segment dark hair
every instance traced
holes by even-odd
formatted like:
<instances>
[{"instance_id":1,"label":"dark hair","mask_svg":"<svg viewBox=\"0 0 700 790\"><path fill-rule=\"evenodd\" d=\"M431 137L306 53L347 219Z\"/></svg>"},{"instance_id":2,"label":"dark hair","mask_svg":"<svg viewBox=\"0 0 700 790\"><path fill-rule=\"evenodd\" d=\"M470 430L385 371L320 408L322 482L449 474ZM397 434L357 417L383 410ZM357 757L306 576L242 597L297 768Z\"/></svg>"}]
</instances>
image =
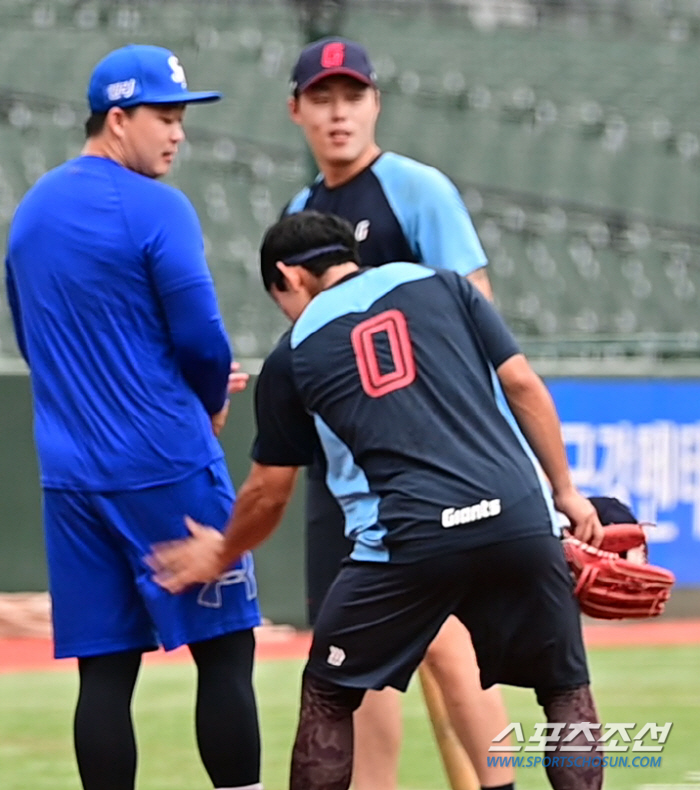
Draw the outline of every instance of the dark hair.
<instances>
[{"instance_id":1,"label":"dark hair","mask_svg":"<svg viewBox=\"0 0 700 790\"><path fill-rule=\"evenodd\" d=\"M101 113L92 113L86 120L84 125L86 138L90 138L99 135L102 131L104 127L107 113L99 112Z\"/></svg>"},{"instance_id":2,"label":"dark hair","mask_svg":"<svg viewBox=\"0 0 700 790\"><path fill-rule=\"evenodd\" d=\"M269 292L273 285L279 290L285 290L285 284L283 276L276 265L278 261L301 266L318 277L332 266L347 262L360 263L359 252L352 225L338 216L312 211L303 211L284 217L266 231L260 250L261 273L265 289Z\"/></svg>"},{"instance_id":3,"label":"dark hair","mask_svg":"<svg viewBox=\"0 0 700 790\"><path fill-rule=\"evenodd\" d=\"M84 126L86 139L97 136L103 131L108 113L106 112L94 112L86 119ZM134 107L122 108L125 113L129 115L133 114L137 108L135 105Z\"/></svg>"}]
</instances>

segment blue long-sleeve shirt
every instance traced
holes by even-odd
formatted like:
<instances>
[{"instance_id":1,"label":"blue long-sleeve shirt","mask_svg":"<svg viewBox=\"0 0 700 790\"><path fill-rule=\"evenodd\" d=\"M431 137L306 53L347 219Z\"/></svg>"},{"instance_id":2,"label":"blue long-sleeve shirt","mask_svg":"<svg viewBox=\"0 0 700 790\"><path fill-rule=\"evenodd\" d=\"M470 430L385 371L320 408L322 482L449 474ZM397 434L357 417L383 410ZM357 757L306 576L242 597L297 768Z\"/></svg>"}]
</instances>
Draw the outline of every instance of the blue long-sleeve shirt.
<instances>
[{"instance_id":1,"label":"blue long-sleeve shirt","mask_svg":"<svg viewBox=\"0 0 700 790\"><path fill-rule=\"evenodd\" d=\"M221 409L226 398L231 352L204 255L201 228L193 206L179 190L133 172L106 158L83 156L66 163L43 176L20 203L11 226L6 262L7 291L19 347L30 367L35 409L35 430L43 487L85 490L123 490L174 482L222 456L222 450L212 432L210 416Z\"/></svg>"}]
</instances>

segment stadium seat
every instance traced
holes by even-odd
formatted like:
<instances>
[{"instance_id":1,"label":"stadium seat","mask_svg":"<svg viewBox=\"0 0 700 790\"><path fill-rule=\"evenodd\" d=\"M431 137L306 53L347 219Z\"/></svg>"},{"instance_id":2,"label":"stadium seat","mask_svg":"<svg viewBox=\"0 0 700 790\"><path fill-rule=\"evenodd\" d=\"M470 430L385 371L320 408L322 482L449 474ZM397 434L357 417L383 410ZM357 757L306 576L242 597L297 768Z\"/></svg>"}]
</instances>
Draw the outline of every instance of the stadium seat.
<instances>
[{"instance_id":1,"label":"stadium seat","mask_svg":"<svg viewBox=\"0 0 700 790\"><path fill-rule=\"evenodd\" d=\"M694 79L700 47L698 3L675 4L672 16L651 0L626 5L626 17L605 4L538 16L498 6L489 17L475 16L474 4L429 4L357 4L345 14L345 34L365 42L373 56L384 98L378 136L383 146L431 163L449 173L464 195L489 258L497 303L524 343L546 354L602 342L631 354L665 347L683 354L698 348L696 306L699 289L700 111ZM157 0L133 5L106 0L6 0L0 7L0 23L7 32L0 54L0 222L6 231L16 201L40 174L81 149L85 80L94 63L109 50L133 40L152 41L175 49L187 66L190 84L223 89L226 101L187 113L188 139L170 179L191 197L202 219L210 259L227 325L240 354L259 356L267 352L284 325L259 285L256 251L264 228L313 173L301 134L286 118L287 76L303 39L293 5L279 0L248 2ZM0 311L0 354L16 354L6 311Z\"/></svg>"}]
</instances>

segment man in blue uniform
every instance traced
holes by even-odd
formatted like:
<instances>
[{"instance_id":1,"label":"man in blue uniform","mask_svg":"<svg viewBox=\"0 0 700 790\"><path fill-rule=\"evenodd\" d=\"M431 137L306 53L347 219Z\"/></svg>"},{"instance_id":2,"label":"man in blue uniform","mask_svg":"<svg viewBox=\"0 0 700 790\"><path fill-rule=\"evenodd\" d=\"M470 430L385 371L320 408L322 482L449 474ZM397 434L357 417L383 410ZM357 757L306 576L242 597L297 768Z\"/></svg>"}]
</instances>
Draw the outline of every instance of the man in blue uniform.
<instances>
[{"instance_id":1,"label":"man in blue uniform","mask_svg":"<svg viewBox=\"0 0 700 790\"><path fill-rule=\"evenodd\" d=\"M74 728L77 763L85 790L133 790L137 754L129 708L143 651L188 645L198 669L196 726L199 751L214 788L259 788L259 730L251 677L255 627L260 623L252 558L246 553L209 585L173 597L152 582L142 557L152 541L182 536L184 512L223 528L236 498L217 436L226 419L229 393L245 386L243 374L231 374L231 352L204 255L201 229L193 206L179 190L156 181L168 172L184 135L182 124L187 104L219 100L219 92L190 92L177 56L160 46L132 45L111 52L95 67L88 88L87 142L81 155L44 175L22 200L11 225L6 263L6 281L18 345L30 368L35 411L35 435L40 463L56 657L77 656L81 681Z\"/></svg>"},{"instance_id":2,"label":"man in blue uniform","mask_svg":"<svg viewBox=\"0 0 700 790\"><path fill-rule=\"evenodd\" d=\"M353 224L363 265L378 266L394 261L410 261L459 272L491 299L491 291L486 269L487 261L468 212L454 184L439 170L396 153L382 151L374 136L381 105L374 70L366 50L356 42L332 36L313 43L302 50L293 69L288 107L292 121L301 127L320 172L314 183L297 194L285 209L286 214L308 208L341 216ZM491 739L509 724L500 689L482 690L468 632L453 618L449 618L427 653L420 680L432 673L444 700L452 724L460 733L482 787L497 790L511 790L514 774L510 766L493 766L486 763ZM343 515L325 483L325 461L320 450L308 470L306 490L306 579L309 621L313 624L326 593L352 546L343 533ZM389 688L366 696L356 718L354 790L397 790L401 735L400 696Z\"/></svg>"},{"instance_id":3,"label":"man in blue uniform","mask_svg":"<svg viewBox=\"0 0 700 790\"><path fill-rule=\"evenodd\" d=\"M555 790L594 790L602 785L602 762L590 759L583 723L597 723L572 583L530 447L549 479L555 504L580 539L599 544L603 531L592 504L573 487L554 403L494 308L470 284L454 273L403 263L361 269L352 227L339 217L306 211L283 219L267 231L260 251L263 284L295 325L266 359L255 391L258 428L250 474L241 488L238 507L224 534L190 521L191 539L155 548L150 563L160 584L174 592L213 578L235 557L264 540L274 530L292 493L298 467L310 463L318 436L328 462L328 484L343 510L353 549L321 606L303 682L300 720L292 759L291 790L346 790L352 770L352 715L367 689L404 688L447 616L455 615L471 632L484 687L501 682L535 689L548 721L567 736L551 738L547 774ZM511 410L503 410L502 392Z\"/></svg>"}]
</instances>

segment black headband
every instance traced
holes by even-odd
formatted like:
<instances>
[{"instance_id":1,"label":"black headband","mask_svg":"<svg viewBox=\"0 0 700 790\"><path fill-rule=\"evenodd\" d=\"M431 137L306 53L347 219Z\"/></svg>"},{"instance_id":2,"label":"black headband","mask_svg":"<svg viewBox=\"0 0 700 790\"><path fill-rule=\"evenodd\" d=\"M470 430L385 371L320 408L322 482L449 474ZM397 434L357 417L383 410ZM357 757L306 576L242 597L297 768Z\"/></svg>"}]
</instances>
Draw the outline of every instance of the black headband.
<instances>
[{"instance_id":1,"label":"black headband","mask_svg":"<svg viewBox=\"0 0 700 790\"><path fill-rule=\"evenodd\" d=\"M315 248L284 258L284 262L288 265L298 265L325 254L333 252L345 252L352 257L353 253L348 247L342 244L337 243Z\"/></svg>"}]
</instances>

